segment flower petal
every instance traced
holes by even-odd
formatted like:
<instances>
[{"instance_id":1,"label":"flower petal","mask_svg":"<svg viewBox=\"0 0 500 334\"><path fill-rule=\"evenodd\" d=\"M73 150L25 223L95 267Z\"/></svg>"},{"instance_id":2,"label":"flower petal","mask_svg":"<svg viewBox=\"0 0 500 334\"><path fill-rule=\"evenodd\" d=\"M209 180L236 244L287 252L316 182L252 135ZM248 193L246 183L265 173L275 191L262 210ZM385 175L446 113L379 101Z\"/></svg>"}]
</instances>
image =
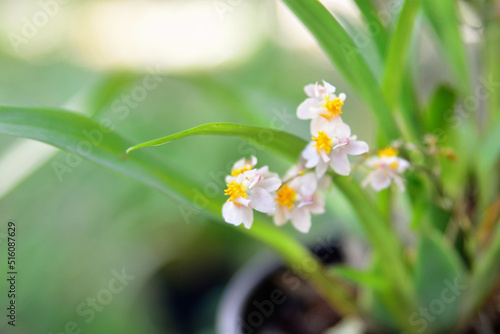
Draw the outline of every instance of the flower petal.
<instances>
[{"instance_id":1,"label":"flower petal","mask_svg":"<svg viewBox=\"0 0 500 334\"><path fill-rule=\"evenodd\" d=\"M316 107L317 105L317 100L313 98L308 98L305 100L298 106L297 111L297 117L304 120L307 119L311 119L316 116L311 111L311 107Z\"/></svg>"},{"instance_id":2,"label":"flower petal","mask_svg":"<svg viewBox=\"0 0 500 334\"><path fill-rule=\"evenodd\" d=\"M270 193L264 189L259 187L255 187L251 192L251 207L258 211L265 213L273 213L276 209L276 203L274 199Z\"/></svg>"},{"instance_id":3,"label":"flower petal","mask_svg":"<svg viewBox=\"0 0 500 334\"><path fill-rule=\"evenodd\" d=\"M293 210L292 209L292 214L291 221L293 226L299 231L303 233L308 233L310 229L311 225L311 216L309 211L305 208L298 208Z\"/></svg>"},{"instance_id":4,"label":"flower petal","mask_svg":"<svg viewBox=\"0 0 500 334\"><path fill-rule=\"evenodd\" d=\"M312 168L316 166L320 160L320 156L314 146L314 142L310 142L302 152L302 156L306 161L305 167L308 168Z\"/></svg>"},{"instance_id":5,"label":"flower petal","mask_svg":"<svg viewBox=\"0 0 500 334\"><path fill-rule=\"evenodd\" d=\"M248 209L245 207L240 207L236 205L231 201L229 201L224 204L222 208L222 214L225 221L236 226L240 225L243 221L243 214L242 210L243 208Z\"/></svg>"},{"instance_id":6,"label":"flower petal","mask_svg":"<svg viewBox=\"0 0 500 334\"><path fill-rule=\"evenodd\" d=\"M349 144L343 147L342 150L346 153L350 155L360 155L368 152L369 151L369 147L367 143L363 141L359 141L353 140L355 141L350 141Z\"/></svg>"},{"instance_id":7,"label":"flower petal","mask_svg":"<svg viewBox=\"0 0 500 334\"><path fill-rule=\"evenodd\" d=\"M349 125L343 122L340 116L339 117L335 117L331 120L333 131L332 137L345 138L350 138L351 136L351 130Z\"/></svg>"},{"instance_id":8,"label":"flower petal","mask_svg":"<svg viewBox=\"0 0 500 334\"><path fill-rule=\"evenodd\" d=\"M317 188L317 178L315 174L313 173L308 173L306 174L301 176L300 179L301 184L300 188L300 192L303 196L308 197L312 196L316 190Z\"/></svg>"},{"instance_id":9,"label":"flower petal","mask_svg":"<svg viewBox=\"0 0 500 334\"><path fill-rule=\"evenodd\" d=\"M270 192L274 192L274 191L278 190L282 183L280 179L277 177L268 177L270 178L265 178L259 182L258 187L262 188Z\"/></svg>"},{"instance_id":10,"label":"flower petal","mask_svg":"<svg viewBox=\"0 0 500 334\"><path fill-rule=\"evenodd\" d=\"M235 203L240 204L246 207L248 207L250 203L250 200L247 198L239 197L234 200Z\"/></svg>"},{"instance_id":11,"label":"flower petal","mask_svg":"<svg viewBox=\"0 0 500 334\"><path fill-rule=\"evenodd\" d=\"M314 199L313 203L307 206L307 208L311 213L318 214L323 214L325 211L325 199L322 193L317 193L314 197Z\"/></svg>"},{"instance_id":12,"label":"flower petal","mask_svg":"<svg viewBox=\"0 0 500 334\"><path fill-rule=\"evenodd\" d=\"M400 158L397 159L398 166L397 171L398 173L402 173L408 169L410 165L410 164L407 160Z\"/></svg>"},{"instance_id":13,"label":"flower petal","mask_svg":"<svg viewBox=\"0 0 500 334\"><path fill-rule=\"evenodd\" d=\"M327 94L331 94L335 93L336 89L337 88L324 80L323 81L323 86L325 89L325 93Z\"/></svg>"},{"instance_id":14,"label":"flower petal","mask_svg":"<svg viewBox=\"0 0 500 334\"><path fill-rule=\"evenodd\" d=\"M242 210L242 222L245 228L250 229L253 223L254 218L253 214L253 210L251 208L247 208L245 206Z\"/></svg>"},{"instance_id":15,"label":"flower petal","mask_svg":"<svg viewBox=\"0 0 500 334\"><path fill-rule=\"evenodd\" d=\"M318 135L318 132L323 131L327 134L330 138L334 136L334 124L324 117L319 115L316 115L312 120L310 125L311 135L316 136Z\"/></svg>"},{"instance_id":16,"label":"flower petal","mask_svg":"<svg viewBox=\"0 0 500 334\"><path fill-rule=\"evenodd\" d=\"M337 173L337 174L346 176L350 174L351 170L350 162L349 162L347 154L342 150L338 149L333 151L330 155L332 159L330 163L331 168Z\"/></svg>"},{"instance_id":17,"label":"flower petal","mask_svg":"<svg viewBox=\"0 0 500 334\"><path fill-rule=\"evenodd\" d=\"M328 165L327 163L322 160L320 160L317 165L316 168L316 174L318 178L321 178L326 172Z\"/></svg>"},{"instance_id":18,"label":"flower petal","mask_svg":"<svg viewBox=\"0 0 500 334\"><path fill-rule=\"evenodd\" d=\"M275 225L280 226L284 225L289 219L289 213L287 209L281 206L279 206L276 211L273 217L273 222L274 220Z\"/></svg>"},{"instance_id":19,"label":"flower petal","mask_svg":"<svg viewBox=\"0 0 500 334\"><path fill-rule=\"evenodd\" d=\"M304 87L304 91L308 96L312 98L316 97L315 93L316 89L316 84L309 84Z\"/></svg>"},{"instance_id":20,"label":"flower petal","mask_svg":"<svg viewBox=\"0 0 500 334\"><path fill-rule=\"evenodd\" d=\"M389 187L391 183L391 178L388 174L384 173L381 171L376 171L374 172L373 173L373 178L372 178L370 183L372 187L375 191L380 191L384 189Z\"/></svg>"}]
</instances>

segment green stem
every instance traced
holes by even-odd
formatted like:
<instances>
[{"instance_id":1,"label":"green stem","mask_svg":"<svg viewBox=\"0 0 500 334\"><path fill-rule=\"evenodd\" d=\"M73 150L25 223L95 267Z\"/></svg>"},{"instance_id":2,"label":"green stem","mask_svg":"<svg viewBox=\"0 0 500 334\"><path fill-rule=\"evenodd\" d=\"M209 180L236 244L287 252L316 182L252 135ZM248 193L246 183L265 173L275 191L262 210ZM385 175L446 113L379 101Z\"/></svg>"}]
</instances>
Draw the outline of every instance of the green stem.
<instances>
[{"instance_id":1,"label":"green stem","mask_svg":"<svg viewBox=\"0 0 500 334\"><path fill-rule=\"evenodd\" d=\"M365 192L354 182L350 182L345 178L339 177L335 179L335 184L344 194L349 200L359 217L368 239L374 250L383 260L380 265L386 279L390 280L392 288L389 292L392 298L385 298L386 301L391 300L391 305L387 305L396 317L398 322L401 327L413 332L415 330L408 327L408 318L416 304L416 298L412 284L411 276L406 265L403 248L398 239L393 229L367 196Z\"/></svg>"}]
</instances>

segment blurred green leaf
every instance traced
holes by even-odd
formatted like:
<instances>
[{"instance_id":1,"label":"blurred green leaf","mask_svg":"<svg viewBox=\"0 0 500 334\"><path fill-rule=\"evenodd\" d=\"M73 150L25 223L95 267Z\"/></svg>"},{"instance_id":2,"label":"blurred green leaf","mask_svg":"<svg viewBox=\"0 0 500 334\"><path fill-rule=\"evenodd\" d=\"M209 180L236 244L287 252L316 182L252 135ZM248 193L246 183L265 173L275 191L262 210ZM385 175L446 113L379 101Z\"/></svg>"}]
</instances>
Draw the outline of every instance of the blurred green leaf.
<instances>
[{"instance_id":1,"label":"blurred green leaf","mask_svg":"<svg viewBox=\"0 0 500 334\"><path fill-rule=\"evenodd\" d=\"M383 79L382 88L388 102L391 107L395 105L399 96L401 86L403 81L408 53L412 40L411 36L413 32L414 25L420 6L420 0L406 0L399 15L395 29L390 38L388 51L385 66L385 71Z\"/></svg>"},{"instance_id":2,"label":"blurred green leaf","mask_svg":"<svg viewBox=\"0 0 500 334\"><path fill-rule=\"evenodd\" d=\"M140 79L140 75L135 73L121 72L109 74L103 77L98 84L95 85L87 98L87 109L91 112L88 114L93 116L91 117L99 118L107 109L113 107L109 104L116 101L118 93L122 93L125 88Z\"/></svg>"},{"instance_id":3,"label":"blurred green leaf","mask_svg":"<svg viewBox=\"0 0 500 334\"><path fill-rule=\"evenodd\" d=\"M451 69L455 74L457 85L460 89L462 93L467 93L469 89L469 78L466 51L460 32L460 22L458 16L457 2L453 0L442 0L438 1L432 0L423 0L423 6L425 13L438 37L438 43L452 67Z\"/></svg>"},{"instance_id":4,"label":"blurred green leaf","mask_svg":"<svg viewBox=\"0 0 500 334\"><path fill-rule=\"evenodd\" d=\"M491 242L486 250L478 256L472 272L471 283L472 288L468 291L466 300L465 301L466 309L465 314L469 314L477 310L488 297L488 293L492 290L494 286L498 281L498 276L500 273L500 266L498 260L500 256L500 224L497 223Z\"/></svg>"},{"instance_id":5,"label":"blurred green leaf","mask_svg":"<svg viewBox=\"0 0 500 334\"><path fill-rule=\"evenodd\" d=\"M387 54L382 85L382 90L390 107L395 109L399 101L402 86L405 81L405 73L408 56L409 47L411 46L413 29L418 12L420 8L420 0L409 0L405 1L398 18L396 26L390 38ZM419 137L418 124L415 120L413 109L401 108L401 126L406 134L406 138L414 140Z\"/></svg>"},{"instance_id":6,"label":"blurred green leaf","mask_svg":"<svg viewBox=\"0 0 500 334\"><path fill-rule=\"evenodd\" d=\"M262 146L280 153L284 153L293 157L293 159L297 159L301 152L307 144L306 141L288 133L267 128L248 126L230 123L209 123L160 138L142 143L129 148L126 153L129 153L140 148L162 145L178 139L195 135L221 135L238 136L246 139L258 145Z\"/></svg>"},{"instance_id":7,"label":"blurred green leaf","mask_svg":"<svg viewBox=\"0 0 500 334\"><path fill-rule=\"evenodd\" d=\"M193 198L195 184L190 180L182 176L178 171L157 161L149 155L143 153L129 157L125 156L125 151L131 144L115 133L107 131L101 125L82 115L60 110L46 109L6 107L2 106L0 110L0 133L32 139L47 143L67 151L72 152L98 164L129 176L166 194L175 198L179 198L179 194L187 198ZM65 166L59 166L60 172L64 171Z\"/></svg>"},{"instance_id":8,"label":"blurred green leaf","mask_svg":"<svg viewBox=\"0 0 500 334\"><path fill-rule=\"evenodd\" d=\"M447 85L440 85L435 91L429 103L425 116L425 123L427 131L439 135L445 133L446 129L450 124L446 122L447 118L447 113L453 110L457 97L455 92L452 88Z\"/></svg>"},{"instance_id":9,"label":"blurred green leaf","mask_svg":"<svg viewBox=\"0 0 500 334\"><path fill-rule=\"evenodd\" d=\"M343 266L334 266L328 269L328 273L334 277L340 278L364 287L370 287L379 289L387 287L388 282L378 275L373 271L367 271L357 270L349 267Z\"/></svg>"},{"instance_id":10,"label":"blurred green leaf","mask_svg":"<svg viewBox=\"0 0 500 334\"><path fill-rule=\"evenodd\" d=\"M370 107L378 121L378 125L383 131L384 136L386 140L391 140L399 137L399 131L391 113L390 109L380 91L378 82L363 58L357 46L341 25L323 5L318 0L284 0L284 2L297 16L314 36L329 58L333 62L349 83Z\"/></svg>"},{"instance_id":11,"label":"blurred green leaf","mask_svg":"<svg viewBox=\"0 0 500 334\"><path fill-rule=\"evenodd\" d=\"M498 2L491 2L487 5L491 7L491 14L492 16L487 23L485 31L486 35L485 52L485 63L486 63L484 75L488 78L488 85L487 89L492 92L498 88L496 83L500 82L500 67L498 64L498 56L500 52L500 19L498 15L494 15L495 11L495 4L498 9ZM489 115L492 123L500 122L500 94L496 93L489 95ZM499 12L497 8L495 12Z\"/></svg>"},{"instance_id":12,"label":"blurred green leaf","mask_svg":"<svg viewBox=\"0 0 500 334\"><path fill-rule=\"evenodd\" d=\"M371 0L354 0L361 12L365 21L368 26L371 36L374 40L377 46L380 55L381 55L384 59L387 51L388 38L387 31L382 22Z\"/></svg>"},{"instance_id":13,"label":"blurred green leaf","mask_svg":"<svg viewBox=\"0 0 500 334\"><path fill-rule=\"evenodd\" d=\"M432 229L430 228L424 231L419 241L417 249L417 261L415 265L415 283L421 306L431 310L432 317L436 317L433 321L429 321L428 325L435 331L439 332L448 330L454 326L456 322L456 316L459 310L460 301L463 296L466 287L463 266L458 255L452 247ZM419 316L416 309L412 318L414 323L418 323Z\"/></svg>"}]
</instances>

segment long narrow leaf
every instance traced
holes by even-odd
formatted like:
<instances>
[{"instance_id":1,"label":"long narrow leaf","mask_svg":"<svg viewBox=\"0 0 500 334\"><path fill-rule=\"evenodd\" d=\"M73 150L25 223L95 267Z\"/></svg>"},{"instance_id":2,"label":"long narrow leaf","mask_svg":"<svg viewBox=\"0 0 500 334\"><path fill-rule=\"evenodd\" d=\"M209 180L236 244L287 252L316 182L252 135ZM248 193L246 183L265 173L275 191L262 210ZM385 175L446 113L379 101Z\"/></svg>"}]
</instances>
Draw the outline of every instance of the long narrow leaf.
<instances>
[{"instance_id":1,"label":"long narrow leaf","mask_svg":"<svg viewBox=\"0 0 500 334\"><path fill-rule=\"evenodd\" d=\"M429 20L438 37L438 44L442 46L441 50L444 52L446 57L452 66L451 70L454 72L458 86L463 93L467 93L469 88L469 75L468 71L467 60L464 43L460 34L460 22L458 16L457 2L453 0L423 0L423 6L425 13Z\"/></svg>"},{"instance_id":2,"label":"long narrow leaf","mask_svg":"<svg viewBox=\"0 0 500 334\"><path fill-rule=\"evenodd\" d=\"M395 108L399 99L402 85L405 77L406 63L408 56L408 50L411 44L411 35L413 31L414 24L420 5L420 0L408 0L405 1L398 19L396 27L390 41L385 67L382 89L388 103L391 108ZM400 109L407 112L401 113L402 118L403 128L407 133L407 138L414 139L418 137L417 124L413 118L413 110L407 109Z\"/></svg>"},{"instance_id":3,"label":"long narrow leaf","mask_svg":"<svg viewBox=\"0 0 500 334\"><path fill-rule=\"evenodd\" d=\"M123 153L131 144L114 132L103 131L99 124L84 116L60 110L28 108L2 107L0 109L0 133L32 139L44 142L81 156L99 165L128 176L167 195L180 201L179 207L191 214L195 212L203 213L212 218L220 219L221 209L224 200L220 197L207 199L201 203L197 203L198 208L189 211L199 196L197 184L193 180L166 164L143 152L138 152L132 156L127 156ZM266 223L257 218L250 230L240 229L271 247L280 254L290 266L299 268L305 263L315 263L313 269L309 270L307 277L314 286L323 293L328 301L340 312L346 314L355 312L354 306L348 293L338 286L334 285L322 271L322 267L303 245L272 224Z\"/></svg>"},{"instance_id":4,"label":"long narrow leaf","mask_svg":"<svg viewBox=\"0 0 500 334\"><path fill-rule=\"evenodd\" d=\"M365 22L368 26L371 36L374 40L376 44L379 51L380 56L384 59L387 51L388 37L387 31L382 22L371 0L354 0L364 18Z\"/></svg>"},{"instance_id":5,"label":"long narrow leaf","mask_svg":"<svg viewBox=\"0 0 500 334\"><path fill-rule=\"evenodd\" d=\"M209 123L160 138L142 143L129 148L126 153L129 153L140 148L162 145L177 139L197 135L221 135L238 136L246 139L256 144L281 153L292 154L295 160L307 144L304 140L288 133L267 128L263 128L230 123Z\"/></svg>"}]
</instances>

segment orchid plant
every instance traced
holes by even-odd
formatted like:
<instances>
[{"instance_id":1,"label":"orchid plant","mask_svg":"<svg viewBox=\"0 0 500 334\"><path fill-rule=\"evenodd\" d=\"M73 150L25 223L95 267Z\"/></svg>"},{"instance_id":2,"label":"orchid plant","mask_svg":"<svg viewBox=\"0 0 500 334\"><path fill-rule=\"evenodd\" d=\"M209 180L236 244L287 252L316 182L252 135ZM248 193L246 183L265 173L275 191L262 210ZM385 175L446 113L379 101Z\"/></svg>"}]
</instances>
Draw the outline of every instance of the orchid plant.
<instances>
[{"instance_id":1,"label":"orchid plant","mask_svg":"<svg viewBox=\"0 0 500 334\"><path fill-rule=\"evenodd\" d=\"M366 326L379 332L432 333L449 333L467 328L479 318L483 324L494 299L493 291L500 277L500 226L499 222L500 100L497 90L500 77L498 61L500 23L497 2L461 1L459 5L476 14L482 19L481 44L474 47L484 60L479 69L470 65L460 30L465 24L455 0L413 0L397 1L391 12L396 17L391 24L385 24L381 14L370 0L355 0L366 30L338 19L317 0L283 0L311 33L359 99L372 110L377 139L371 150L365 141L359 140L342 118L343 112L355 113L347 108L346 94L336 92L336 88L326 81L305 85L306 97L295 112L299 119L309 121L310 136L305 140L287 132L265 129L273 139L263 142L258 135L262 128L229 123L210 123L134 146L117 133L110 130L85 153L80 148L85 133L92 133L100 129L99 122L79 114L49 109L0 107L0 133L39 140L78 154L96 163L124 174L179 200L189 207L198 205L197 209L211 219L221 219L258 240L276 251L291 268L301 268L305 261L316 264L306 273L298 270L340 315L362 319ZM282 178L267 166L258 167L257 157L248 156L236 161L226 177L224 194L201 205L193 202L198 183L144 151L136 149L162 144L193 135L224 135L237 136L278 153L290 161L290 170ZM314 229L314 215L323 214L331 187L340 191L357 215L371 253L370 264L361 270L345 266L326 267L295 237ZM436 84L430 99L423 99L414 68L416 63L410 56L412 36L422 33L417 21L422 16L429 25L453 78L450 84ZM400 217L416 243L406 243L396 227ZM375 45L370 49L357 45L355 39L362 33ZM280 228L289 221L300 233L293 235ZM375 53L378 62L367 63L367 52ZM272 216L256 215L254 210Z\"/></svg>"}]
</instances>

